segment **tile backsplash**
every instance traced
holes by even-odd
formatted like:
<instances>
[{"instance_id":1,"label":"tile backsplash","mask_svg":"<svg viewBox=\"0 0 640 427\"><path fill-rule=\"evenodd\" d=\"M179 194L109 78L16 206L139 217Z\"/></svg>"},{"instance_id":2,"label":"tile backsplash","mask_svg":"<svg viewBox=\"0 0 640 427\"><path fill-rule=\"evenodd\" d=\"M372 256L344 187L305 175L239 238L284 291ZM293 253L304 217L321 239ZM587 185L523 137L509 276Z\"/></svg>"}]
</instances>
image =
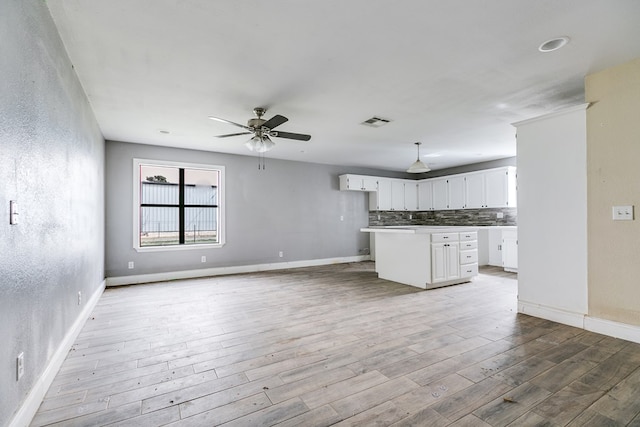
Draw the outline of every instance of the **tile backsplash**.
<instances>
[{"instance_id":1,"label":"tile backsplash","mask_svg":"<svg viewBox=\"0 0 640 427\"><path fill-rule=\"evenodd\" d=\"M484 208L482 209L444 210L438 211L369 211L369 226L423 225L434 226L440 225L449 226L517 226L517 208ZM498 213L503 213L503 218L497 219Z\"/></svg>"}]
</instances>

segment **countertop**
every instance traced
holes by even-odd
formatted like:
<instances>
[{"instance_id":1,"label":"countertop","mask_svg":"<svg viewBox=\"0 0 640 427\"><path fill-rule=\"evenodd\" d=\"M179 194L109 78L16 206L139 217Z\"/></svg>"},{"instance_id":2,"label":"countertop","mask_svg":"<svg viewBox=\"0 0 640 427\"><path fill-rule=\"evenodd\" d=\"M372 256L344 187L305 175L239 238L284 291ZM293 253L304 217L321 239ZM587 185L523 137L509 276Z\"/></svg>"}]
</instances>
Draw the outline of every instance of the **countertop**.
<instances>
[{"instance_id":1,"label":"countertop","mask_svg":"<svg viewBox=\"0 0 640 427\"><path fill-rule=\"evenodd\" d=\"M445 233L448 232L459 232L476 231L482 227L468 226L381 226L377 227L360 228L360 232L381 233L397 233L420 234Z\"/></svg>"}]
</instances>

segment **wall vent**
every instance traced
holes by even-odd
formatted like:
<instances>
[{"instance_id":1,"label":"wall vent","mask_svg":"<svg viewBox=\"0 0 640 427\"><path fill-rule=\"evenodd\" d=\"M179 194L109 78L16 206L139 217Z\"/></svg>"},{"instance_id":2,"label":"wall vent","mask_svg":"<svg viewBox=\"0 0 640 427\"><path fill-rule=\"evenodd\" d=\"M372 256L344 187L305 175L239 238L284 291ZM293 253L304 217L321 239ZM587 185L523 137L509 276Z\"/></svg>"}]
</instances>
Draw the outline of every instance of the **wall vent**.
<instances>
[{"instance_id":1,"label":"wall vent","mask_svg":"<svg viewBox=\"0 0 640 427\"><path fill-rule=\"evenodd\" d=\"M380 127L385 125L391 122L391 120L374 116L374 117L371 118L361 123L363 125L373 127Z\"/></svg>"}]
</instances>

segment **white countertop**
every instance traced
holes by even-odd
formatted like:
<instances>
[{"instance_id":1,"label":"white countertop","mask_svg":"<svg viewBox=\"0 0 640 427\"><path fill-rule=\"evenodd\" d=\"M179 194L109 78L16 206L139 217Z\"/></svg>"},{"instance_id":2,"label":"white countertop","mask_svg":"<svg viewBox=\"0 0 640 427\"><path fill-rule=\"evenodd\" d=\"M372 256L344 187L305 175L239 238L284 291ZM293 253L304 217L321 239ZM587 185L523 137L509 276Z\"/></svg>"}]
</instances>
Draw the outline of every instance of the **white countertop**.
<instances>
[{"instance_id":1,"label":"white countertop","mask_svg":"<svg viewBox=\"0 0 640 427\"><path fill-rule=\"evenodd\" d=\"M448 232L459 232L476 231L482 227L464 226L382 226L378 227L361 228L360 232L381 233L398 233L421 234L426 234Z\"/></svg>"}]
</instances>

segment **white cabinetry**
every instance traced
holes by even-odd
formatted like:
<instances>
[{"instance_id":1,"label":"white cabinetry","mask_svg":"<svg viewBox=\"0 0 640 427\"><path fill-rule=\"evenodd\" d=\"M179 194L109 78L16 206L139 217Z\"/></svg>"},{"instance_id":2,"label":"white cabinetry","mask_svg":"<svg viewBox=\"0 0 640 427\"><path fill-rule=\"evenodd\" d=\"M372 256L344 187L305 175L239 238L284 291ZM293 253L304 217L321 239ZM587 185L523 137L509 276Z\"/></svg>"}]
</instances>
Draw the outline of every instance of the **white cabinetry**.
<instances>
[{"instance_id":1,"label":"white cabinetry","mask_svg":"<svg viewBox=\"0 0 640 427\"><path fill-rule=\"evenodd\" d=\"M398 211L405 210L405 201L404 182L400 180L391 180L391 210L396 210Z\"/></svg>"},{"instance_id":2,"label":"white cabinetry","mask_svg":"<svg viewBox=\"0 0 640 427\"><path fill-rule=\"evenodd\" d=\"M456 175L448 178L448 209L463 209L465 206L465 180L463 175Z\"/></svg>"},{"instance_id":3,"label":"white cabinetry","mask_svg":"<svg viewBox=\"0 0 640 427\"><path fill-rule=\"evenodd\" d=\"M488 253L489 257L488 264L493 266L503 267L502 250L502 228L490 228L488 231Z\"/></svg>"},{"instance_id":4,"label":"white cabinetry","mask_svg":"<svg viewBox=\"0 0 640 427\"><path fill-rule=\"evenodd\" d=\"M370 199L370 210L394 210L398 211L413 210L417 210L417 184L412 181L408 181L397 179L390 179L380 178L378 181L378 189L377 194L372 195Z\"/></svg>"},{"instance_id":5,"label":"white cabinetry","mask_svg":"<svg viewBox=\"0 0 640 427\"><path fill-rule=\"evenodd\" d=\"M469 278L478 274L478 232L460 232L460 260L460 278Z\"/></svg>"},{"instance_id":6,"label":"white cabinetry","mask_svg":"<svg viewBox=\"0 0 640 427\"><path fill-rule=\"evenodd\" d=\"M340 190L343 191L347 190L352 191L377 191L378 178L376 177L347 174L339 176L340 182Z\"/></svg>"},{"instance_id":7,"label":"white cabinetry","mask_svg":"<svg viewBox=\"0 0 640 427\"><path fill-rule=\"evenodd\" d=\"M458 233L432 233L431 254L431 260L432 272L431 283L437 283L458 279L460 275L459 250L459 240Z\"/></svg>"},{"instance_id":8,"label":"white cabinetry","mask_svg":"<svg viewBox=\"0 0 640 427\"><path fill-rule=\"evenodd\" d=\"M441 178L432 180L432 202L433 210L444 210L448 209L448 182L446 178Z\"/></svg>"},{"instance_id":9,"label":"white cabinetry","mask_svg":"<svg viewBox=\"0 0 640 427\"><path fill-rule=\"evenodd\" d=\"M470 173L465 176L465 208L481 208L485 207L485 173Z\"/></svg>"},{"instance_id":10,"label":"white cabinetry","mask_svg":"<svg viewBox=\"0 0 640 427\"><path fill-rule=\"evenodd\" d=\"M340 190L347 191L365 191L373 193L370 198L370 210L436 210L516 207L516 173L514 167L503 167L489 170L447 176L418 181L347 174L340 176Z\"/></svg>"},{"instance_id":11,"label":"white cabinetry","mask_svg":"<svg viewBox=\"0 0 640 427\"><path fill-rule=\"evenodd\" d=\"M516 177L515 168L511 167L506 167L465 174L465 208L485 208L516 207Z\"/></svg>"},{"instance_id":12,"label":"white cabinetry","mask_svg":"<svg viewBox=\"0 0 640 427\"><path fill-rule=\"evenodd\" d=\"M506 271L517 272L518 264L518 243L517 230L503 230L502 235L502 252L503 266Z\"/></svg>"},{"instance_id":13,"label":"white cabinetry","mask_svg":"<svg viewBox=\"0 0 640 427\"><path fill-rule=\"evenodd\" d=\"M417 209L423 211L429 210L433 210L432 189L433 184L431 180L425 180L418 183L418 205Z\"/></svg>"},{"instance_id":14,"label":"white cabinetry","mask_svg":"<svg viewBox=\"0 0 640 427\"><path fill-rule=\"evenodd\" d=\"M516 169L513 167L506 167L504 168L493 169L484 172L485 180L485 207L491 208L496 207L517 207L516 196Z\"/></svg>"},{"instance_id":15,"label":"white cabinetry","mask_svg":"<svg viewBox=\"0 0 640 427\"><path fill-rule=\"evenodd\" d=\"M404 205L405 203L404 209L410 211L414 211L418 209L418 186L416 182L406 181L404 183Z\"/></svg>"}]
</instances>

